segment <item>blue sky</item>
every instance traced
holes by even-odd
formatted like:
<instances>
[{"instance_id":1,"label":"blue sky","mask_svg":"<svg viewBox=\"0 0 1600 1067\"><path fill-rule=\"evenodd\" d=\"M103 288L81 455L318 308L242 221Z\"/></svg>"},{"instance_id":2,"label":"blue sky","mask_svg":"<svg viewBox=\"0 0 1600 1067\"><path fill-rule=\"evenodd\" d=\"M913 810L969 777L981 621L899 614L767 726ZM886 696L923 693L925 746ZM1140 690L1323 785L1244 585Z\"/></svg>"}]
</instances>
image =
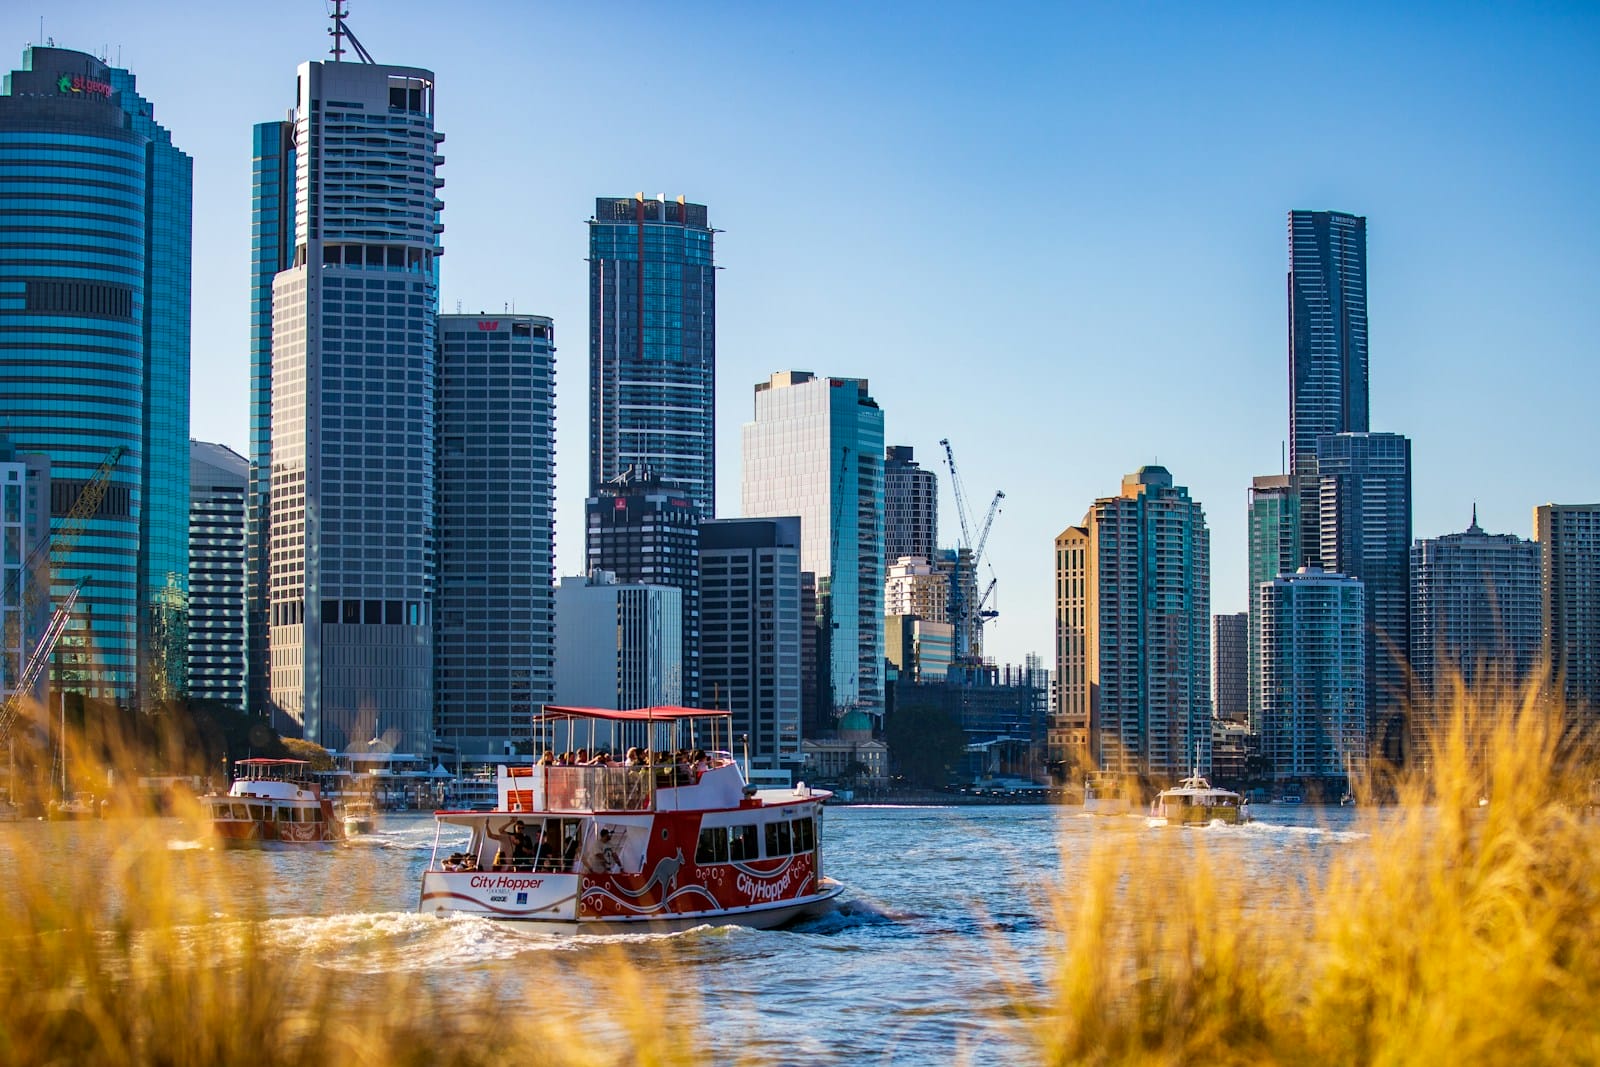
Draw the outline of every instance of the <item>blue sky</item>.
<instances>
[{"instance_id":1,"label":"blue sky","mask_svg":"<svg viewBox=\"0 0 1600 1067\"><path fill-rule=\"evenodd\" d=\"M1528 537L1535 503L1600 501L1595 410L1600 230L1593 198L1600 153L1600 8L1584 5L1393 5L487 4L352 0L351 27L379 61L433 68L445 151L443 309L532 311L555 317L558 348L558 570L579 571L586 425L586 225L596 195L664 193L706 203L719 234L719 513L739 512L739 425L751 417L753 385L778 368L866 378L885 412L886 436L941 473L941 541L959 536L939 439L950 438L977 519L997 488L1008 494L989 543L1000 612L987 651L1008 663L1051 650L1052 538L1141 463L1160 462L1204 504L1212 534L1212 611L1245 608L1245 494L1251 475L1277 472L1287 426L1286 211L1340 209L1368 217L1372 427L1413 437L1416 535L1462 530L1476 501L1484 528ZM45 14L44 35L126 65L196 166L193 435L246 451L249 129L292 105L296 64L326 57L326 7L320 0L162 5L85 1ZM1 20L16 56L39 37L38 12L12 11Z\"/></svg>"}]
</instances>

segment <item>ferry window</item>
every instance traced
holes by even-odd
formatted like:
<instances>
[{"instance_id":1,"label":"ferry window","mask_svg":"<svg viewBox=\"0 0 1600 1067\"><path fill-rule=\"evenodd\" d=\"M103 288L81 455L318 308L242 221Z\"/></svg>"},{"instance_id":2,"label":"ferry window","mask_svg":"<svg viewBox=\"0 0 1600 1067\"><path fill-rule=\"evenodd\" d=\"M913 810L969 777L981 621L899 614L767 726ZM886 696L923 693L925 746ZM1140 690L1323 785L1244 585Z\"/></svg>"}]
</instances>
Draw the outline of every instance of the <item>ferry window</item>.
<instances>
[{"instance_id":1,"label":"ferry window","mask_svg":"<svg viewBox=\"0 0 1600 1067\"><path fill-rule=\"evenodd\" d=\"M810 816L794 820L792 825L793 837L793 850L797 853L812 851L815 847L814 821Z\"/></svg>"},{"instance_id":2,"label":"ferry window","mask_svg":"<svg viewBox=\"0 0 1600 1067\"><path fill-rule=\"evenodd\" d=\"M247 811L246 805L236 803L231 805L231 818L243 820L249 818Z\"/></svg>"},{"instance_id":3,"label":"ferry window","mask_svg":"<svg viewBox=\"0 0 1600 1067\"><path fill-rule=\"evenodd\" d=\"M786 821L767 824L765 833L766 857L786 856L790 854L790 824Z\"/></svg>"},{"instance_id":4,"label":"ferry window","mask_svg":"<svg viewBox=\"0 0 1600 1067\"><path fill-rule=\"evenodd\" d=\"M696 852L695 863L700 864L727 862L729 858L728 833L726 827L706 827L701 830Z\"/></svg>"},{"instance_id":5,"label":"ferry window","mask_svg":"<svg viewBox=\"0 0 1600 1067\"><path fill-rule=\"evenodd\" d=\"M266 819L266 808L261 805L249 805L251 819L258 821Z\"/></svg>"},{"instance_id":6,"label":"ferry window","mask_svg":"<svg viewBox=\"0 0 1600 1067\"><path fill-rule=\"evenodd\" d=\"M729 858L734 861L756 859L758 855L758 840L755 824L729 827L730 839Z\"/></svg>"},{"instance_id":7,"label":"ferry window","mask_svg":"<svg viewBox=\"0 0 1600 1067\"><path fill-rule=\"evenodd\" d=\"M323 814L320 808L310 809L308 813L311 821L314 822L321 822L323 819Z\"/></svg>"}]
</instances>

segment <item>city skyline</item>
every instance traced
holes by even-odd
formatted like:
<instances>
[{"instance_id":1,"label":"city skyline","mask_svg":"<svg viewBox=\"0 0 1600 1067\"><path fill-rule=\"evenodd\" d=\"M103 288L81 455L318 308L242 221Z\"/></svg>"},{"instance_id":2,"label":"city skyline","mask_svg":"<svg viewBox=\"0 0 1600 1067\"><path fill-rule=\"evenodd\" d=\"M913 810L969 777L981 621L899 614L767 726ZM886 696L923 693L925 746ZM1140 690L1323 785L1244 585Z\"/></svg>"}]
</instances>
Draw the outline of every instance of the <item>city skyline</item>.
<instances>
[{"instance_id":1,"label":"city skyline","mask_svg":"<svg viewBox=\"0 0 1600 1067\"><path fill-rule=\"evenodd\" d=\"M1596 315L1584 291L1600 256L1594 220L1566 210L1585 193L1597 137L1581 107L1597 83L1592 11L1532 16L1341 13L1339 24L1263 8L1212 16L1171 8L1131 18L1081 11L973 24L937 8L912 23L887 11L736 12L704 21L697 70L686 73L642 43L613 42L633 76L604 83L583 75L593 27L586 11L489 9L475 21L434 26L422 4L358 4L350 21L380 63L421 65L439 73L438 128L447 132L449 253L442 267L441 311L515 308L550 315L566 338L558 395L557 574L580 571L586 454L581 340L587 299L586 220L596 195L640 188L712 205L718 224L718 515L738 515L739 426L750 418L750 388L785 367L867 379L885 414L885 443L911 445L930 460L949 436L976 507L998 488L1008 493L989 545L1001 615L986 631L986 652L1004 663L1051 648L1051 540L1124 471L1159 461L1204 506L1212 533L1212 610L1245 607L1245 496L1251 477L1281 469L1287 395L1283 220L1290 209L1342 211L1367 218L1372 427L1414 441L1415 537L1444 535L1475 500L1483 527L1529 537L1535 505L1600 501L1584 397L1596 380L1583 347ZM245 11L195 10L178 25L92 2L46 18L43 34L135 71L162 124L195 160L194 403L189 434L248 454L250 126L284 109L284 70L328 57L322 4L255 24ZM593 137L592 116L645 96L702 99L698 137L644 127L615 143ZM1291 43L1333 25L1363 43L1336 87L1270 91L1301 69ZM539 41L540 65L510 88L482 44L484 24L500 22L503 36ZM1337 110L1362 134L1351 140L1295 118ZM512 117L539 129L536 156L502 135ZM1097 400L1126 393L1132 378L1148 383L1137 415ZM6 19L16 51L40 35L36 18ZM954 514L947 471L924 459L940 476L941 510ZM200 48L249 36L250 50Z\"/></svg>"}]
</instances>

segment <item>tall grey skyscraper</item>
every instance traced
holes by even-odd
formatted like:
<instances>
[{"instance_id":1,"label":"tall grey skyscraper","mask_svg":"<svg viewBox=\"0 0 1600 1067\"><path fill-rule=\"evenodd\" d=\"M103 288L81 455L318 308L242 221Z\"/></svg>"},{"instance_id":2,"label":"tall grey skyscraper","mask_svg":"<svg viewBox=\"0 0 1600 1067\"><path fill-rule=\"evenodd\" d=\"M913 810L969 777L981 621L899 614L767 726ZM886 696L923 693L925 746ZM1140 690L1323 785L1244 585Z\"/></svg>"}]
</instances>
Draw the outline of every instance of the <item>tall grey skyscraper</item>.
<instances>
[{"instance_id":1,"label":"tall grey skyscraper","mask_svg":"<svg viewBox=\"0 0 1600 1067\"><path fill-rule=\"evenodd\" d=\"M717 520L701 524L699 541L702 689L711 706L732 712L732 733L748 735L752 767L772 771L791 770L801 762L801 625L800 519L792 517Z\"/></svg>"},{"instance_id":2,"label":"tall grey skyscraper","mask_svg":"<svg viewBox=\"0 0 1600 1067\"><path fill-rule=\"evenodd\" d=\"M252 447L270 433L270 496L265 553L254 564L267 569L271 701L278 724L335 750L377 736L401 751L427 751L432 743L435 551L435 407L440 216L439 135L434 129L434 75L422 68L336 61L301 64L290 130L257 127L255 189L259 245L284 249L284 263L263 254L256 259L254 315L259 329L264 291L271 290L271 340L256 335L258 370L252 392ZM263 391L258 359L262 342L270 343L270 381ZM281 166L286 150L294 156L292 173Z\"/></svg>"},{"instance_id":3,"label":"tall grey skyscraper","mask_svg":"<svg viewBox=\"0 0 1600 1067\"><path fill-rule=\"evenodd\" d=\"M249 470L248 461L224 445L190 440L190 624L188 632L189 696L197 700L215 700L242 711L246 701L245 594L245 511Z\"/></svg>"},{"instance_id":4,"label":"tall grey skyscraper","mask_svg":"<svg viewBox=\"0 0 1600 1067\"><path fill-rule=\"evenodd\" d=\"M885 568L892 567L902 557L918 557L926 561L931 560L937 547L937 475L931 470L923 469L915 460L913 447L892 444L886 450L884 465L884 518Z\"/></svg>"},{"instance_id":5,"label":"tall grey skyscraper","mask_svg":"<svg viewBox=\"0 0 1600 1067\"><path fill-rule=\"evenodd\" d=\"M1410 553L1412 526L1411 441L1402 435L1389 433L1341 433L1318 438L1320 556L1325 570L1362 579L1367 617L1368 740L1377 754L1391 761L1403 761L1407 742L1405 713L1409 682L1406 661L1410 645Z\"/></svg>"},{"instance_id":6,"label":"tall grey skyscraper","mask_svg":"<svg viewBox=\"0 0 1600 1067\"><path fill-rule=\"evenodd\" d=\"M817 377L806 371L777 372L755 387L754 419L743 427L742 501L745 514L752 517L801 516L802 566L817 576L825 645L818 654L827 656L832 695L827 706L837 714L855 706L875 716L883 712L883 414L862 379Z\"/></svg>"},{"instance_id":7,"label":"tall grey skyscraper","mask_svg":"<svg viewBox=\"0 0 1600 1067\"><path fill-rule=\"evenodd\" d=\"M1368 755L1366 606L1362 581L1308 566L1263 582L1257 596L1262 664L1261 746L1276 779L1321 780L1332 793L1365 773Z\"/></svg>"},{"instance_id":8,"label":"tall grey skyscraper","mask_svg":"<svg viewBox=\"0 0 1600 1067\"><path fill-rule=\"evenodd\" d=\"M1369 431L1366 218L1340 212L1295 210L1288 214L1290 261L1288 281L1290 392L1289 464L1296 491L1303 501L1317 497L1317 438L1326 435ZM1315 507L1302 507L1300 558L1294 563L1316 562L1320 544Z\"/></svg>"},{"instance_id":9,"label":"tall grey skyscraper","mask_svg":"<svg viewBox=\"0 0 1600 1067\"><path fill-rule=\"evenodd\" d=\"M49 456L53 516L67 515L114 449L121 449L104 482L105 492L70 556L59 538L53 550L55 600L82 577L85 581L70 627L57 648L56 685L98 699L148 704L186 691L188 560L192 162L154 118L153 104L138 93L133 75L82 52L33 45L0 86L0 351L0 422L17 450Z\"/></svg>"},{"instance_id":10,"label":"tall grey skyscraper","mask_svg":"<svg viewBox=\"0 0 1600 1067\"><path fill-rule=\"evenodd\" d=\"M1466 531L1415 541L1411 550L1410 663L1420 699L1427 706L1447 693L1441 688L1449 671L1458 672L1469 685L1485 677L1513 684L1522 683L1540 656L1540 544L1508 534L1488 535L1478 525L1475 512Z\"/></svg>"},{"instance_id":11,"label":"tall grey skyscraper","mask_svg":"<svg viewBox=\"0 0 1600 1067\"><path fill-rule=\"evenodd\" d=\"M1564 505L1550 503L1534 508L1534 538L1542 545L1542 616L1543 652L1562 687L1562 696L1569 712L1591 727L1600 719L1600 504Z\"/></svg>"},{"instance_id":12,"label":"tall grey skyscraper","mask_svg":"<svg viewBox=\"0 0 1600 1067\"><path fill-rule=\"evenodd\" d=\"M507 740L527 740L532 713L554 697L554 551L555 352L551 319L526 314L440 315L437 406L438 579L434 653L437 688L434 734L439 741L466 755L500 756Z\"/></svg>"},{"instance_id":13,"label":"tall grey skyscraper","mask_svg":"<svg viewBox=\"0 0 1600 1067\"><path fill-rule=\"evenodd\" d=\"M1209 534L1202 509L1162 466L1146 466L1123 478L1120 495L1096 500L1080 525L1068 528L1056 538L1056 619L1059 710L1049 732L1049 759L1119 775L1183 776L1193 767L1209 771L1212 717L1209 680Z\"/></svg>"},{"instance_id":14,"label":"tall grey skyscraper","mask_svg":"<svg viewBox=\"0 0 1600 1067\"><path fill-rule=\"evenodd\" d=\"M594 218L590 220L590 377L589 474L591 491L629 469L642 474L645 470L686 490L704 519L715 514L715 275L712 234L705 205L638 196L597 198Z\"/></svg>"}]
</instances>

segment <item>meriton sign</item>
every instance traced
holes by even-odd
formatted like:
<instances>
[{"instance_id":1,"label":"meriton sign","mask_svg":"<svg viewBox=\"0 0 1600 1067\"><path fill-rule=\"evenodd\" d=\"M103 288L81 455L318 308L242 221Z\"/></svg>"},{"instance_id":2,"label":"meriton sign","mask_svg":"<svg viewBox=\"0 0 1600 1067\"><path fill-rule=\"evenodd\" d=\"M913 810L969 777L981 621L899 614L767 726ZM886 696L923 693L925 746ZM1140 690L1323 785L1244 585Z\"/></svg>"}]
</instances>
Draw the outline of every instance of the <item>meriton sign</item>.
<instances>
[{"instance_id":1,"label":"meriton sign","mask_svg":"<svg viewBox=\"0 0 1600 1067\"><path fill-rule=\"evenodd\" d=\"M109 82L94 80L84 75L64 74L58 80L58 90L62 93L85 93L109 99L111 95L112 87Z\"/></svg>"}]
</instances>

